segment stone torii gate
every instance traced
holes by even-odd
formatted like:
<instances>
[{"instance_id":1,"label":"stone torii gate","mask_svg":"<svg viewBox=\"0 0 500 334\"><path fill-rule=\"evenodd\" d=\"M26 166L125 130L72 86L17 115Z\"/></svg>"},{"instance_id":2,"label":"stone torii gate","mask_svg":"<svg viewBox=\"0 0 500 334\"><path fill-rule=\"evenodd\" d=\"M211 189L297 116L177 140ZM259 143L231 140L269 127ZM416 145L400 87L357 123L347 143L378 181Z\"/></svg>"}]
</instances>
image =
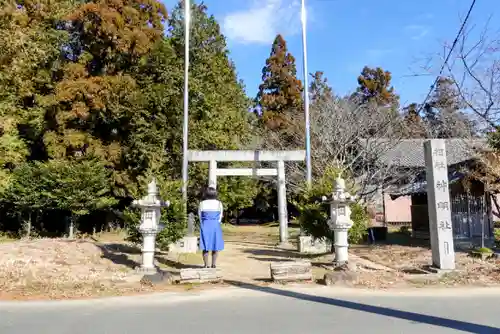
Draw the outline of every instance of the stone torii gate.
<instances>
[{"instance_id":1,"label":"stone torii gate","mask_svg":"<svg viewBox=\"0 0 500 334\"><path fill-rule=\"evenodd\" d=\"M278 208L280 228L280 246L288 246L288 222L286 190L285 161L305 161L305 150L287 151L257 151L233 150L211 151L202 151L190 150L188 153L188 161L195 162L209 162L209 185L217 187L217 176L277 176L278 180ZM276 162L276 168L217 168L217 162L243 162L241 161L251 162L249 161L260 162Z\"/></svg>"}]
</instances>

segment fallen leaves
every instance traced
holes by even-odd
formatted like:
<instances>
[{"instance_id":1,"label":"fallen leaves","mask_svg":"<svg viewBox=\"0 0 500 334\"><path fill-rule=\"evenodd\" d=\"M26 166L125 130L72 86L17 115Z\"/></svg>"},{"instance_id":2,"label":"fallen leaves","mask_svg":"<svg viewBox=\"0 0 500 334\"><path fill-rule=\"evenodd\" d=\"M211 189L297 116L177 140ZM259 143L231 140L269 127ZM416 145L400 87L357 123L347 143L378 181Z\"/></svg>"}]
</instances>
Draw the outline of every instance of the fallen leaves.
<instances>
[{"instance_id":1,"label":"fallen leaves","mask_svg":"<svg viewBox=\"0 0 500 334\"><path fill-rule=\"evenodd\" d=\"M95 242L78 240L72 241L57 239L38 239L40 240L8 242L0 244L0 290L5 294L13 292L24 294L36 291L51 294L55 291L64 290L70 290L77 291L102 289L126 281L127 276L131 269L122 264L116 263L102 256L102 252L99 246Z\"/></svg>"},{"instance_id":2,"label":"fallen leaves","mask_svg":"<svg viewBox=\"0 0 500 334\"><path fill-rule=\"evenodd\" d=\"M98 242L88 239L70 241L66 239L36 239L0 243L0 299L61 299L124 295L162 291L187 291L195 287L162 284L156 285L142 284L133 269L140 260L140 250L119 240L111 240ZM374 289L385 289L411 287L486 286L498 285L500 281L499 261L495 259L485 261L475 258L469 257L467 253L456 252L457 270L443 275L426 275L426 267L431 264L431 251L424 247L418 247L395 245L376 245L350 247L350 265L355 266L356 276L348 285L355 287ZM299 260L304 256L292 250L277 250L267 242L260 243L249 230L242 242L242 236L230 235L226 248L219 261L224 273L224 278L232 282L243 282L247 284L264 285L269 277L269 262ZM201 264L201 254L180 255L157 253L158 264L166 270L173 272L185 267ZM321 279L334 259L332 254L309 258L313 262L315 279ZM195 289L205 289L217 287L222 285L200 285Z\"/></svg>"},{"instance_id":3,"label":"fallen leaves","mask_svg":"<svg viewBox=\"0 0 500 334\"><path fill-rule=\"evenodd\" d=\"M466 285L485 286L500 285L500 270L497 268L500 263L497 259L493 259L484 261L470 257L467 252L456 252L456 271L445 273L439 276L433 276L428 274L428 268L432 263L432 253L430 249L423 247L418 247L395 245L377 245L375 246L352 248L351 252L359 256L364 259L395 269L395 272L383 272L377 271L376 275L365 274L368 276L364 281L364 285L376 287L385 287L406 281L411 284L430 285L453 286ZM395 284L388 284L393 281Z\"/></svg>"}]
</instances>

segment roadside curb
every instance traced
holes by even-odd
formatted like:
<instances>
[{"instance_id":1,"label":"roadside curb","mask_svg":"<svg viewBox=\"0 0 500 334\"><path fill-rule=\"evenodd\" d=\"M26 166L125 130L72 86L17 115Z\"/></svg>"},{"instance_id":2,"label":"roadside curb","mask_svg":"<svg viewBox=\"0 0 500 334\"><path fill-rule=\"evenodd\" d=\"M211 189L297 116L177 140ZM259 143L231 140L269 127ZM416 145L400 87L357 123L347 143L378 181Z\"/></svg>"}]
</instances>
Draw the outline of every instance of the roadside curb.
<instances>
[{"instance_id":1,"label":"roadside curb","mask_svg":"<svg viewBox=\"0 0 500 334\"><path fill-rule=\"evenodd\" d=\"M166 292L127 296L107 297L92 299L60 300L12 301L0 301L0 309L6 309L52 307L80 307L84 306L101 307L113 306L118 307L165 304L172 304L186 302L199 302L216 299L251 297L278 296L282 291L284 296L296 293L317 297L333 298L344 297L350 298L375 296L396 298L401 297L435 297L458 298L480 296L500 297L500 287L487 287L423 288L378 290L373 290L353 288L317 286L302 286L298 285L292 286L260 286L245 284L237 287L232 286L214 289L184 292Z\"/></svg>"}]
</instances>

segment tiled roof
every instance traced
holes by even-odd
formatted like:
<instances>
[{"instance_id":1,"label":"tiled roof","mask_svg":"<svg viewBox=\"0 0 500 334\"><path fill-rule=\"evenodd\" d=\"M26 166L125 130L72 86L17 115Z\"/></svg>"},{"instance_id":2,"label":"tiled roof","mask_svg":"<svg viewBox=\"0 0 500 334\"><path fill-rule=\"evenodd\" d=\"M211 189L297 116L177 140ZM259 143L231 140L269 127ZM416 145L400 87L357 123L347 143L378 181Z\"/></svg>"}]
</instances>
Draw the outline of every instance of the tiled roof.
<instances>
[{"instance_id":1,"label":"tiled roof","mask_svg":"<svg viewBox=\"0 0 500 334\"><path fill-rule=\"evenodd\" d=\"M425 167L424 149L423 144L427 139L408 139L395 141L391 139L361 139L360 144L368 150L379 151L381 156L377 160L384 165L390 165L404 167ZM447 158L448 165L452 165L462 162L474 159L477 155L477 150L487 149L487 143L485 139L454 139L445 139Z\"/></svg>"},{"instance_id":2,"label":"tiled roof","mask_svg":"<svg viewBox=\"0 0 500 334\"><path fill-rule=\"evenodd\" d=\"M427 181L424 179L419 182L411 183L403 185L399 187L393 187L389 189L386 193L390 195L393 200L401 196L406 196L414 194L423 193L427 193ZM464 174L457 170L450 170L448 174L448 181L450 185L460 181L464 178ZM422 176L425 177L425 173L423 173Z\"/></svg>"}]
</instances>

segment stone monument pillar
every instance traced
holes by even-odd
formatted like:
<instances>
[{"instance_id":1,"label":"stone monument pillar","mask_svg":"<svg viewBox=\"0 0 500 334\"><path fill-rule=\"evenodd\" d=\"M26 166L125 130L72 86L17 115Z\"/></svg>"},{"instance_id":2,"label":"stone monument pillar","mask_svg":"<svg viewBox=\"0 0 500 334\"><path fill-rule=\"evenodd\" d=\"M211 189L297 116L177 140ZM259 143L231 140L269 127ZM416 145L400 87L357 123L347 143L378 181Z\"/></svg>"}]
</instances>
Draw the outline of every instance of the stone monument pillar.
<instances>
[{"instance_id":1,"label":"stone monument pillar","mask_svg":"<svg viewBox=\"0 0 500 334\"><path fill-rule=\"evenodd\" d=\"M164 202L159 197L155 178L148 184L148 194L141 199L133 201L132 206L136 207L141 209L141 223L139 227L139 232L143 235L142 258L142 262L141 266L135 269L139 272L147 274L152 274L157 272L157 269L154 265L154 258L156 242L156 236L164 227L160 225L161 211L161 207L168 207L170 203L168 201Z\"/></svg>"},{"instance_id":2,"label":"stone monument pillar","mask_svg":"<svg viewBox=\"0 0 500 334\"><path fill-rule=\"evenodd\" d=\"M351 212L349 205L355 202L355 196L351 196L348 192L345 191L345 180L339 177L335 182L335 188L330 198L323 197L324 200L328 200L330 204L330 218L328 222L329 227L334 231L334 243L335 253L334 266L341 266L348 263L348 230L352 227L353 223L350 218Z\"/></svg>"},{"instance_id":3,"label":"stone monument pillar","mask_svg":"<svg viewBox=\"0 0 500 334\"><path fill-rule=\"evenodd\" d=\"M316 239L311 236L312 235L307 235L303 230L298 237L298 252L306 254L320 254L329 253L331 250L331 244L328 240Z\"/></svg>"},{"instance_id":4,"label":"stone monument pillar","mask_svg":"<svg viewBox=\"0 0 500 334\"><path fill-rule=\"evenodd\" d=\"M169 246L169 250L178 253L190 253L192 254L197 252L198 248L198 237L194 234L195 230L195 213L189 213L187 219L187 234L183 238L179 240L175 243Z\"/></svg>"},{"instance_id":5,"label":"stone monument pillar","mask_svg":"<svg viewBox=\"0 0 500 334\"><path fill-rule=\"evenodd\" d=\"M441 139L434 139L424 142L424 149L426 168L427 192L427 196L429 220L429 226L432 254L432 265L438 269L445 270L455 270L455 257L454 248L453 229L451 217L451 207L449 191L449 185L447 160L446 156L445 141Z\"/></svg>"}]
</instances>

